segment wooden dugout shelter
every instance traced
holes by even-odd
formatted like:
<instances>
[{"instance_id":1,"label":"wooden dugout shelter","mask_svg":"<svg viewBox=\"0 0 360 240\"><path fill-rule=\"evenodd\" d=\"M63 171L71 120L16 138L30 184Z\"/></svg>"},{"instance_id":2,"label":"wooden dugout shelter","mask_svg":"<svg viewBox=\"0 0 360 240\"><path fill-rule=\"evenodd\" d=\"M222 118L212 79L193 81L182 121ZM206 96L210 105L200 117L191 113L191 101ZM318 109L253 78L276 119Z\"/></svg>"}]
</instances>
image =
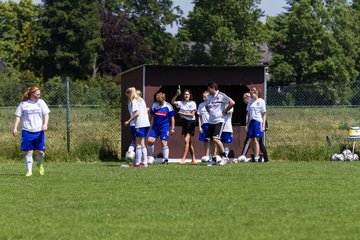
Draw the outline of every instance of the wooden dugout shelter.
<instances>
[{"instance_id":1,"label":"wooden dugout shelter","mask_svg":"<svg viewBox=\"0 0 360 240\"><path fill-rule=\"evenodd\" d=\"M166 93L166 101L170 103L179 85L181 86L181 90L189 89L198 107L202 101L202 94L207 88L208 82L216 82L219 86L219 90L223 92L233 99L236 103L232 119L233 127L233 142L230 146L230 157L238 157L241 153L246 135L245 130L246 105L242 101L242 97L244 93L248 92L250 88L255 87L261 90L260 96L266 100L266 66L262 65L252 66L214 66L192 65L185 66L179 65L141 65L116 75L115 80L121 87L121 122L122 126L121 141L121 152L123 156L131 142L130 135L130 129L122 124L129 118L127 98L125 93L127 88L134 87L142 91L145 100L148 107L151 108L155 98L156 93L160 91ZM174 105L176 126L175 134L169 138L170 159L177 159L182 157L184 142L181 133L181 120L177 113L178 109ZM201 158L204 154L203 143L198 141L199 135L198 127L196 127L195 134L192 139L197 159ZM155 146L155 154L161 158L161 145L160 140L157 140ZM188 159L191 159L189 154Z\"/></svg>"}]
</instances>

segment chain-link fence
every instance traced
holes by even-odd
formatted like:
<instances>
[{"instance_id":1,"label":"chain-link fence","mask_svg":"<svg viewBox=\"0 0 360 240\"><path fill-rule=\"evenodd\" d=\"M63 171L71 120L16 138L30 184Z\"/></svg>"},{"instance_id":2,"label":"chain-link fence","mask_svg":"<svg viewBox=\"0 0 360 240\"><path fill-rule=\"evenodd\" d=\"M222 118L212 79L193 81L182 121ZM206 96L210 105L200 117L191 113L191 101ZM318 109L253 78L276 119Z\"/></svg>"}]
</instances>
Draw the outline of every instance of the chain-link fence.
<instances>
[{"instance_id":1,"label":"chain-link fence","mask_svg":"<svg viewBox=\"0 0 360 240\"><path fill-rule=\"evenodd\" d=\"M52 161L77 160L85 161L98 160L113 160L119 157L121 130L120 115L120 89L114 85L96 88L74 83L70 84L70 90L68 91L70 99L69 112L69 117L67 122L67 112L66 97L67 92L65 83L60 83L56 84L43 84L39 86L43 98L50 108L50 113L49 128L46 133L47 159ZM0 148L3 157L8 158L20 158L22 155L20 151L20 137L14 138L11 133L15 119L15 111L17 106L20 102L23 94L29 85L12 84L7 86L0 86L1 97L0 102L1 113L0 114L0 129L1 133Z\"/></svg>"},{"instance_id":2,"label":"chain-link fence","mask_svg":"<svg viewBox=\"0 0 360 240\"><path fill-rule=\"evenodd\" d=\"M322 84L294 85L279 87L267 87L267 112L269 127L266 137L266 143L270 156L270 160L327 160L332 153L340 151L340 146L346 146L347 143L345 139L351 126L360 126L360 91L357 83L345 84ZM52 161L77 160L81 161L100 160L115 160L119 158L121 136L120 107L120 88L114 85L96 88L74 83L70 83L70 123L67 127L66 96L66 84L62 82L55 84L43 84L39 86L42 93L42 97L49 106L51 111L48 131L46 133L47 159ZM29 85L11 84L0 87L0 150L4 159L23 159L20 150L20 137L14 138L11 133L15 118L15 109L20 102L22 94ZM70 141L70 151L67 151L67 141ZM68 126L70 130L70 139L67 138Z\"/></svg>"},{"instance_id":3,"label":"chain-link fence","mask_svg":"<svg viewBox=\"0 0 360 240\"><path fill-rule=\"evenodd\" d=\"M347 142L346 137L351 126L360 126L360 95L359 82L346 84L342 83L325 83L321 84L317 83L304 85L294 85L279 87L269 87L267 90L267 109L269 128L267 135L267 144L270 154L273 159L293 160L329 160L332 153L340 152L342 148L346 147L351 148L351 142Z\"/></svg>"}]
</instances>

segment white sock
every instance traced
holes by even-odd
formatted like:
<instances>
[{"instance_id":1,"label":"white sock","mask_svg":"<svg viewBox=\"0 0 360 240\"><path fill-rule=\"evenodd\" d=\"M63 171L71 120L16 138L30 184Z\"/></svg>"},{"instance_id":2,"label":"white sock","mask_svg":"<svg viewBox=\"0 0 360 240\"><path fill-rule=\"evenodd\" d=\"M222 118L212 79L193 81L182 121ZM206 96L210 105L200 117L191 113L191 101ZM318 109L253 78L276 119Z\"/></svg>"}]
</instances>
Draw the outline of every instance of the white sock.
<instances>
[{"instance_id":1,"label":"white sock","mask_svg":"<svg viewBox=\"0 0 360 240\"><path fill-rule=\"evenodd\" d=\"M32 172L33 158L33 156L29 154L30 155L26 154L25 156L25 160L27 169L28 172Z\"/></svg>"},{"instance_id":2,"label":"white sock","mask_svg":"<svg viewBox=\"0 0 360 240\"><path fill-rule=\"evenodd\" d=\"M168 159L169 157L169 147L168 146L164 146L162 149L162 151L164 159Z\"/></svg>"},{"instance_id":3,"label":"white sock","mask_svg":"<svg viewBox=\"0 0 360 240\"><path fill-rule=\"evenodd\" d=\"M255 156L254 158L255 162L258 162L259 158L259 156Z\"/></svg>"},{"instance_id":4,"label":"white sock","mask_svg":"<svg viewBox=\"0 0 360 240\"><path fill-rule=\"evenodd\" d=\"M149 156L154 156L154 145L148 145L148 150Z\"/></svg>"},{"instance_id":5,"label":"white sock","mask_svg":"<svg viewBox=\"0 0 360 240\"><path fill-rule=\"evenodd\" d=\"M135 162L136 165L139 165L141 161L142 153L142 147L140 146L141 147L136 147L136 151Z\"/></svg>"},{"instance_id":6,"label":"white sock","mask_svg":"<svg viewBox=\"0 0 360 240\"><path fill-rule=\"evenodd\" d=\"M148 155L146 146L142 146L142 159L144 164L147 165L148 163L148 156L147 158Z\"/></svg>"},{"instance_id":7,"label":"white sock","mask_svg":"<svg viewBox=\"0 0 360 240\"><path fill-rule=\"evenodd\" d=\"M37 166L40 167L41 166L44 159L45 154L41 154L43 155L37 155L36 158L37 162Z\"/></svg>"},{"instance_id":8,"label":"white sock","mask_svg":"<svg viewBox=\"0 0 360 240\"><path fill-rule=\"evenodd\" d=\"M135 144L130 144L130 147L129 145L128 151L135 151Z\"/></svg>"},{"instance_id":9,"label":"white sock","mask_svg":"<svg viewBox=\"0 0 360 240\"><path fill-rule=\"evenodd\" d=\"M226 156L227 158L229 153L229 148L225 147L227 148L224 148L224 152Z\"/></svg>"}]
</instances>

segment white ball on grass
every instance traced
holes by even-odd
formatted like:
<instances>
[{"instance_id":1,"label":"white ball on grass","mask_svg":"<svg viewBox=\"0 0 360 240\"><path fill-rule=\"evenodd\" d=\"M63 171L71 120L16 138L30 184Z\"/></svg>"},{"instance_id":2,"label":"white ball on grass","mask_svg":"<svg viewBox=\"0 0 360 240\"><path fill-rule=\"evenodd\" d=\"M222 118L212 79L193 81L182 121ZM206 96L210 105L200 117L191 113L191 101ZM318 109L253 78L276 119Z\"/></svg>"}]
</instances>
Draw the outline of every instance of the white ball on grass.
<instances>
[{"instance_id":1,"label":"white ball on grass","mask_svg":"<svg viewBox=\"0 0 360 240\"><path fill-rule=\"evenodd\" d=\"M350 154L352 154L352 153L349 149L345 149L345 151L344 149L342 153L345 157L346 156Z\"/></svg>"},{"instance_id":2,"label":"white ball on grass","mask_svg":"<svg viewBox=\"0 0 360 240\"><path fill-rule=\"evenodd\" d=\"M154 164L155 160L156 159L152 156L148 156L148 164Z\"/></svg>"},{"instance_id":3,"label":"white ball on grass","mask_svg":"<svg viewBox=\"0 0 360 240\"><path fill-rule=\"evenodd\" d=\"M337 161L344 161L345 159L344 155L342 154L337 154Z\"/></svg>"},{"instance_id":4,"label":"white ball on grass","mask_svg":"<svg viewBox=\"0 0 360 240\"><path fill-rule=\"evenodd\" d=\"M203 156L201 159L202 164L203 163L205 163L209 162L210 158L209 156Z\"/></svg>"},{"instance_id":5,"label":"white ball on grass","mask_svg":"<svg viewBox=\"0 0 360 240\"><path fill-rule=\"evenodd\" d=\"M131 160L131 161L135 159L135 152L133 151L127 151L125 155L126 160Z\"/></svg>"},{"instance_id":6,"label":"white ball on grass","mask_svg":"<svg viewBox=\"0 0 360 240\"><path fill-rule=\"evenodd\" d=\"M242 155L238 157L238 161L241 162L246 162L247 159L246 156Z\"/></svg>"},{"instance_id":7,"label":"white ball on grass","mask_svg":"<svg viewBox=\"0 0 360 240\"><path fill-rule=\"evenodd\" d=\"M215 158L216 158L216 162L218 162L219 163L222 159L220 155L216 155Z\"/></svg>"},{"instance_id":8,"label":"white ball on grass","mask_svg":"<svg viewBox=\"0 0 360 240\"><path fill-rule=\"evenodd\" d=\"M359 160L359 156L357 154L354 154L353 158L354 156L354 161L358 161Z\"/></svg>"}]
</instances>

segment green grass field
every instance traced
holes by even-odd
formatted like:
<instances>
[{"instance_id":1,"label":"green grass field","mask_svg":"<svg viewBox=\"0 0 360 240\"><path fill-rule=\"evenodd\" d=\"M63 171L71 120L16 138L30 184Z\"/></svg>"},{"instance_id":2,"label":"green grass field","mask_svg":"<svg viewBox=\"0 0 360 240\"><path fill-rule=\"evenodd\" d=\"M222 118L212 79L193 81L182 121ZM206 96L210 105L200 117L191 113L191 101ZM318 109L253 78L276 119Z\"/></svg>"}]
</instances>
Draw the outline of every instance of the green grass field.
<instances>
[{"instance_id":1,"label":"green grass field","mask_svg":"<svg viewBox=\"0 0 360 240\"><path fill-rule=\"evenodd\" d=\"M25 169L24 163L0 163L1 190L0 199L0 239L359 239L360 235L359 224L360 194L358 190L360 183L360 162L327 162L323 161L305 162L278 162L251 164L230 164L223 167L213 167L170 164L166 166L154 165L147 168L120 168L118 163L49 163L45 164L46 176L40 176L37 172L30 178L24 177Z\"/></svg>"}]
</instances>

